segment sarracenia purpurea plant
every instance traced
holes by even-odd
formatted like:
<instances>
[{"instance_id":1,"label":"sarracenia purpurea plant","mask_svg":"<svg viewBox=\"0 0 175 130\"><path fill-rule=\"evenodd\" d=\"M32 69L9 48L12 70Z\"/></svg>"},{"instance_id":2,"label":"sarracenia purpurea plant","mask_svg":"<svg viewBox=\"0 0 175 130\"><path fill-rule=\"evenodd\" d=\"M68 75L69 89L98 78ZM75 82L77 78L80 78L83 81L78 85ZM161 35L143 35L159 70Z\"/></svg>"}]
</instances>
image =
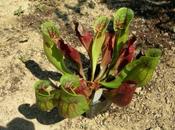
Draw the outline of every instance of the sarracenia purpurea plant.
<instances>
[{"instance_id":1,"label":"sarracenia purpurea plant","mask_svg":"<svg viewBox=\"0 0 175 130\"><path fill-rule=\"evenodd\" d=\"M37 81L35 85L36 101L40 109L45 111L49 111L56 107L58 110L60 115L70 118L75 117L87 112L94 103L99 101L101 97L102 97L120 106L127 106L131 101L136 88L145 86L151 79L154 71L159 62L161 51L155 48L151 48L141 53L137 53L139 49L137 49L135 44L136 38L134 35L129 38L129 27L135 13L130 9L125 7L122 7L115 12L112 18L109 18L105 16L101 16L97 18L93 26L94 34L86 30L82 25L77 22L74 22L76 35L86 50L89 57L89 61L90 63L88 68L84 68L82 58L79 52L68 44L66 44L62 38L59 27L54 22L50 21L45 22L41 25L41 29L43 37L43 43L44 51L48 59L56 68L62 76L56 82L60 85L55 85L51 80L43 80ZM74 68L73 70L67 66L65 60L69 61ZM97 90L101 90L101 94L96 94Z\"/></svg>"}]
</instances>

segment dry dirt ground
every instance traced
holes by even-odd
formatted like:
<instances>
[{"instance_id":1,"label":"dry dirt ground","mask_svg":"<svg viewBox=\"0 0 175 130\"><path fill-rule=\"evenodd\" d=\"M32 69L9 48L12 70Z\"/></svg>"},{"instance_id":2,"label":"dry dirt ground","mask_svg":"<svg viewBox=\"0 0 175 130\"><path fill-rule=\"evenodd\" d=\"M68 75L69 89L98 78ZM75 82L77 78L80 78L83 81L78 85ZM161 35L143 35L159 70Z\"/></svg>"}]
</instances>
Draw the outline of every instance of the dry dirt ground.
<instances>
[{"instance_id":1,"label":"dry dirt ground","mask_svg":"<svg viewBox=\"0 0 175 130\"><path fill-rule=\"evenodd\" d=\"M38 110L35 105L35 98L33 86L34 82L39 79L44 79L48 77L53 78L58 76L55 69L47 60L43 52L41 34L39 31L39 26L42 21L46 19L51 19L61 26L63 36L67 41L71 42L73 46L77 46L81 51L81 49L73 31L72 21L75 20L87 25L87 27L91 27L96 16L103 15L112 15L114 9L109 8L108 4L95 2L89 0L85 2L74 0L61 0L56 2L52 1L43 0L0 0L0 130L74 130L109 130L175 130L175 48L174 35L172 31L170 32L161 30L154 25L158 22L154 19L147 19L143 17L136 16L132 24L132 33L136 34L138 38L138 43L143 47L157 47L162 49L163 54L161 58L161 61L155 73L152 81L135 95L133 101L129 106L122 108L112 105L107 112L90 119L83 117L79 117L72 119L62 119L57 116L54 111L50 113L45 113ZM20 16L14 15L15 10ZM22 11L18 10L21 5ZM20 59L26 61L24 64ZM172 28L173 24L169 24Z\"/></svg>"}]
</instances>

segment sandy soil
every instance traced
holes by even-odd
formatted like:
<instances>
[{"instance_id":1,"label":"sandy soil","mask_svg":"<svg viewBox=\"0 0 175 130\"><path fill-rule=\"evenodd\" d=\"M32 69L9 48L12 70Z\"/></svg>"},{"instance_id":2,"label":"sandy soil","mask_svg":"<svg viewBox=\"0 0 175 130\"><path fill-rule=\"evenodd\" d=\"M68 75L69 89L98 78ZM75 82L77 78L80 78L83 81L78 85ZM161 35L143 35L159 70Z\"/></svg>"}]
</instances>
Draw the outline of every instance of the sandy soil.
<instances>
[{"instance_id":1,"label":"sandy soil","mask_svg":"<svg viewBox=\"0 0 175 130\"><path fill-rule=\"evenodd\" d=\"M58 75L55 69L47 60L43 52L41 35L39 31L39 26L42 21L46 19L50 19L60 24L63 35L67 41L71 42L73 46L76 46L81 49L74 34L72 20L76 19L78 21L91 27L96 16L103 15L111 15L114 11L113 9L109 9L107 5L89 1L85 2L79 2L72 0L61 1L55 2L30 0L1 0L0 3L0 82L0 130L69 130L77 129L90 130L154 130L175 130L175 48L175 43L173 39L174 34L162 31L155 27L157 21L153 19L146 19L142 17L136 17L132 25L132 33L135 33L138 37L138 42L144 47L157 47L162 49L163 53L160 64L157 68L152 81L135 95L132 103L128 107L122 108L112 105L108 111L92 119L90 119L83 117L79 117L72 119L62 119L57 116L55 110L50 113L45 113L38 110L35 105L35 98L33 86L34 82L38 79L44 79L48 77L53 78ZM20 16L14 15L14 11L18 9L21 6L24 11ZM21 57L26 62L24 64L20 59Z\"/></svg>"}]
</instances>

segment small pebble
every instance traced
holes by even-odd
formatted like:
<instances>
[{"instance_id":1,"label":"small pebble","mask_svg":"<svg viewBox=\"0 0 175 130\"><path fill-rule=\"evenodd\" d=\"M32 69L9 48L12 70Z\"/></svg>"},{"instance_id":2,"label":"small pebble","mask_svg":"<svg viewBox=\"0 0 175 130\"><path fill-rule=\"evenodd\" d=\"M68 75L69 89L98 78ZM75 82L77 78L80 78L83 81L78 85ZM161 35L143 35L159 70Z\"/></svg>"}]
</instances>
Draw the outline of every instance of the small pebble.
<instances>
[{"instance_id":1,"label":"small pebble","mask_svg":"<svg viewBox=\"0 0 175 130\"><path fill-rule=\"evenodd\" d=\"M168 33L164 33L164 36L169 36L169 34Z\"/></svg>"},{"instance_id":2,"label":"small pebble","mask_svg":"<svg viewBox=\"0 0 175 130\"><path fill-rule=\"evenodd\" d=\"M19 43L24 43L28 41L30 39L26 36L21 36L19 40Z\"/></svg>"},{"instance_id":3,"label":"small pebble","mask_svg":"<svg viewBox=\"0 0 175 130\"><path fill-rule=\"evenodd\" d=\"M170 67L173 67L174 69L175 65L175 57L173 56L169 57L169 58L166 64Z\"/></svg>"},{"instance_id":4,"label":"small pebble","mask_svg":"<svg viewBox=\"0 0 175 130\"><path fill-rule=\"evenodd\" d=\"M141 87L137 87L135 91L136 94L143 94L141 92L142 88Z\"/></svg>"}]
</instances>

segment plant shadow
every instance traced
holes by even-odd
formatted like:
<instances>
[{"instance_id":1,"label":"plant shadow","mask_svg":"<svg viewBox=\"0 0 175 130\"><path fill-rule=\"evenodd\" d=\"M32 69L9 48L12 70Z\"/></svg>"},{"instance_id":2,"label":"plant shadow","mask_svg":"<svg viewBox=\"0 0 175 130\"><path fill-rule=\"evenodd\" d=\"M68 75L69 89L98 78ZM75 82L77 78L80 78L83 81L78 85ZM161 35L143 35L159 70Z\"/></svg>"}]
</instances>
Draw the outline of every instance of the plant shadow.
<instances>
[{"instance_id":1,"label":"plant shadow","mask_svg":"<svg viewBox=\"0 0 175 130\"><path fill-rule=\"evenodd\" d=\"M155 25L157 28L166 32L175 33L172 27L171 29L170 26L173 27L173 26L175 23L175 11L174 11L170 10L172 11L167 11L166 14L166 16L169 18L165 19L161 18L163 19L159 19L159 22Z\"/></svg>"},{"instance_id":2,"label":"plant shadow","mask_svg":"<svg viewBox=\"0 0 175 130\"><path fill-rule=\"evenodd\" d=\"M63 20L64 21L69 21L68 16L67 14L62 12L57 8L54 10L54 12L58 18Z\"/></svg>"},{"instance_id":3,"label":"plant shadow","mask_svg":"<svg viewBox=\"0 0 175 130\"><path fill-rule=\"evenodd\" d=\"M154 22L153 26L161 31L169 33L171 39L175 39L175 33L173 28L175 23L175 0L158 1L154 0L116 0L118 1L110 0L104 0L103 4L107 4L105 5L109 8L107 9L115 9L121 7L127 7L132 9L133 10L134 10L136 16L139 17L149 20L154 20Z\"/></svg>"},{"instance_id":4,"label":"plant shadow","mask_svg":"<svg viewBox=\"0 0 175 130\"><path fill-rule=\"evenodd\" d=\"M28 70L36 77L39 79L44 80L49 79L49 78L53 80L59 80L61 76L62 75L57 72L49 71L43 71L39 65L40 64L36 63L34 60L28 60L23 62Z\"/></svg>"},{"instance_id":5,"label":"plant shadow","mask_svg":"<svg viewBox=\"0 0 175 130\"><path fill-rule=\"evenodd\" d=\"M18 107L19 112L25 116L25 118L30 119L38 119L36 120L42 124L47 125L48 125L57 123L63 120L64 120L64 118L60 116L59 117L58 110L55 108L49 112L46 112L39 110L36 104L31 105L29 104L23 104Z\"/></svg>"},{"instance_id":6,"label":"plant shadow","mask_svg":"<svg viewBox=\"0 0 175 130\"><path fill-rule=\"evenodd\" d=\"M115 9L121 7L127 7L132 8L135 12L137 16L143 17L147 19L158 17L156 16L160 14L158 13L161 12L163 8L164 9L168 11L171 11L171 9L175 8L175 1L173 0L167 0L166 2L164 1L165 2L150 0L120 0L115 1L113 0L105 0L105 1L101 3L106 4L109 9Z\"/></svg>"},{"instance_id":7,"label":"plant shadow","mask_svg":"<svg viewBox=\"0 0 175 130\"><path fill-rule=\"evenodd\" d=\"M0 126L0 130L35 130L34 124L31 122L21 118L17 117L18 118L15 118L6 125L6 127Z\"/></svg>"},{"instance_id":8,"label":"plant shadow","mask_svg":"<svg viewBox=\"0 0 175 130\"><path fill-rule=\"evenodd\" d=\"M86 0L78 0L78 2L75 6L71 6L67 4L65 4L65 7L72 10L76 13L82 15L81 11L81 7L88 1Z\"/></svg>"}]
</instances>

